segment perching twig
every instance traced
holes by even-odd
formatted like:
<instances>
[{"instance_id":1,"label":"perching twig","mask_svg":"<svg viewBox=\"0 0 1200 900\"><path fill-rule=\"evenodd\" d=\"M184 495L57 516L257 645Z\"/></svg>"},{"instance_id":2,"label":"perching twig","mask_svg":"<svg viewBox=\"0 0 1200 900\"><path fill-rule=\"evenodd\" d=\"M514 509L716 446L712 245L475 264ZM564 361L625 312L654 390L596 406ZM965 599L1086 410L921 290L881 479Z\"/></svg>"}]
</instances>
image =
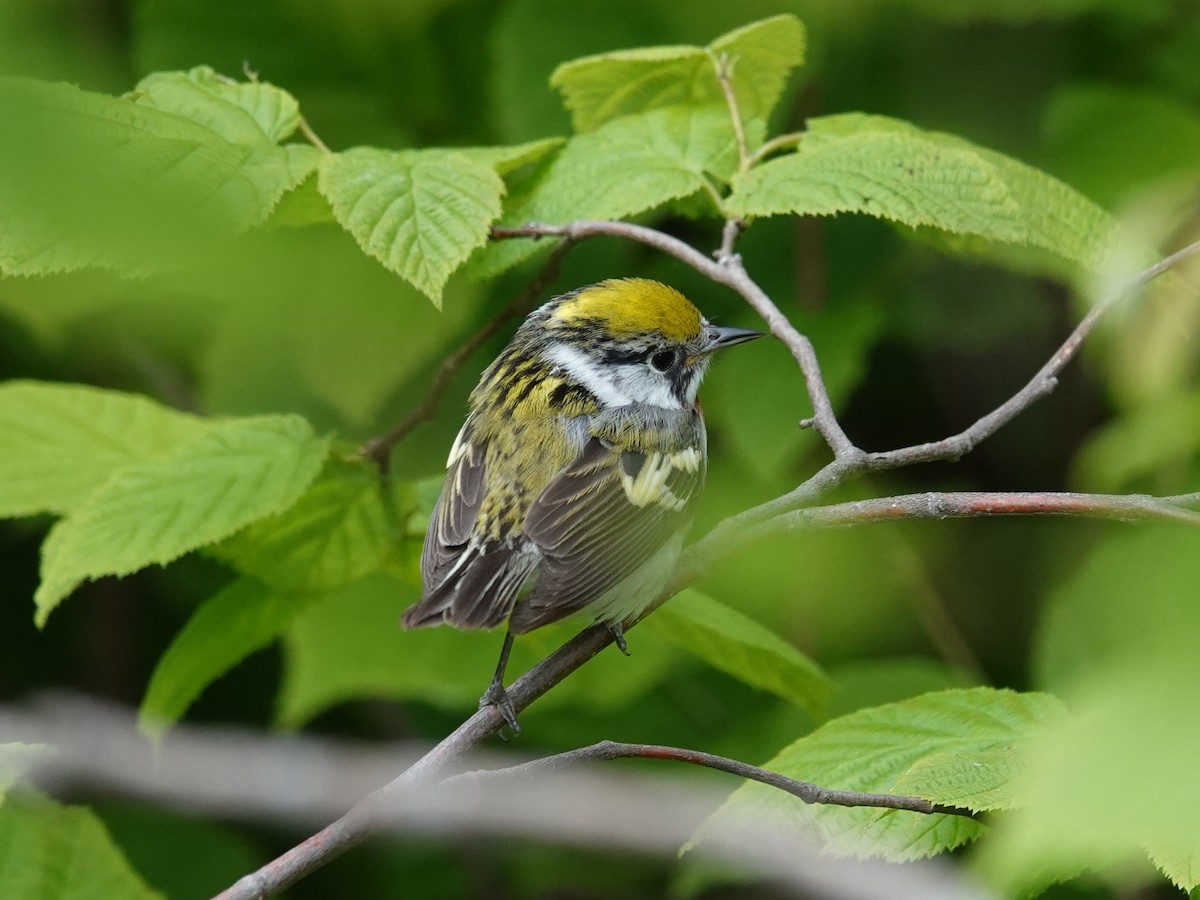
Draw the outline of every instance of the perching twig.
<instances>
[{"instance_id":1,"label":"perching twig","mask_svg":"<svg viewBox=\"0 0 1200 900\"><path fill-rule=\"evenodd\" d=\"M1094 308L1026 388L966 432L971 437L869 456L850 441L838 423L812 346L745 271L736 253L715 262L679 239L647 227L622 222L584 221L563 225L526 225L519 228L492 228L493 239L557 236L576 241L603 234L638 241L679 259L717 283L733 288L763 317L772 333L787 346L802 371L814 412L811 422L833 451L834 459L788 495L724 521L684 555L671 586L645 614L702 572L717 554L745 528L760 536L807 524L839 524L944 515L1089 514L1121 518L1170 518L1193 522L1195 513L1182 507L1197 500L1191 495L1172 498L1097 498L1093 495L924 494L804 510L797 508L854 474L964 453L1052 388L1055 375L1071 360L1099 317L1115 301L1200 250L1199 241L1139 273ZM263 897L286 887L371 834L381 810L393 809L411 786L430 783L475 746L500 730L504 723L494 706L479 709L424 757L341 818L224 892L226 900ZM506 691L514 709L518 713L611 643L614 636L599 624L581 632L519 678Z\"/></svg>"},{"instance_id":2,"label":"perching twig","mask_svg":"<svg viewBox=\"0 0 1200 900\"><path fill-rule=\"evenodd\" d=\"M912 796L827 789L736 760L699 751L665 746L603 741L593 745L535 760L505 769L470 772L449 779L447 783L467 779L493 776L530 775L587 762L634 758L675 761L713 769L776 788L797 797L807 804L831 805L901 810L924 814L944 814L973 818L977 817L971 810L937 804Z\"/></svg>"},{"instance_id":3,"label":"perching twig","mask_svg":"<svg viewBox=\"0 0 1200 900\"><path fill-rule=\"evenodd\" d=\"M429 391L418 406L387 432L366 442L358 451L360 455L374 460L381 472L387 472L390 450L402 440L418 425L433 418L443 397L470 356L492 337L512 319L527 312L546 288L557 279L562 260L575 243L569 239L556 245L541 271L521 294L468 338L455 350L444 359L436 371Z\"/></svg>"}]
</instances>

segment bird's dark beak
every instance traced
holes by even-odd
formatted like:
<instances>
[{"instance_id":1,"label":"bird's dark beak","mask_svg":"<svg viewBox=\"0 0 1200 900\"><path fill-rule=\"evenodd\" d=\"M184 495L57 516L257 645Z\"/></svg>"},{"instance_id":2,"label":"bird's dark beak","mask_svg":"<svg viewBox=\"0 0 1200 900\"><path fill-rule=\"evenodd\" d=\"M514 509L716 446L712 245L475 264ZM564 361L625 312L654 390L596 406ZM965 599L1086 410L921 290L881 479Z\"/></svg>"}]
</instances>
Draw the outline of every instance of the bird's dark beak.
<instances>
[{"instance_id":1,"label":"bird's dark beak","mask_svg":"<svg viewBox=\"0 0 1200 900\"><path fill-rule=\"evenodd\" d=\"M750 341L764 336L764 332L748 329L729 327L715 327L709 326L709 341L704 352L712 352L716 350Z\"/></svg>"}]
</instances>

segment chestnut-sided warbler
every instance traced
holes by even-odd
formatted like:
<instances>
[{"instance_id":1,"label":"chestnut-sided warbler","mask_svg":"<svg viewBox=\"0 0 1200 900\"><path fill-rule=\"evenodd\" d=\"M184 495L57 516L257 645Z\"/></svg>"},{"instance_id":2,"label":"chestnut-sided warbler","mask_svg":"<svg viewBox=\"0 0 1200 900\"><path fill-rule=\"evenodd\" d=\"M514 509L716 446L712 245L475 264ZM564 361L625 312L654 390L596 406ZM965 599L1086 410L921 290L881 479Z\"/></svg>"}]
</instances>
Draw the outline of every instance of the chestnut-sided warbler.
<instances>
[{"instance_id":1,"label":"chestnut-sided warbler","mask_svg":"<svg viewBox=\"0 0 1200 900\"><path fill-rule=\"evenodd\" d=\"M427 531L422 557L423 597L402 616L407 629L444 623L466 629L491 628L507 621L508 629L495 676L480 704L494 704L515 734L520 729L502 683L513 636L578 613L608 626L622 652L627 651L623 631L663 590L679 554L686 526L706 473L706 431L696 395L713 351L762 336L755 330L711 326L681 293L656 281L632 279L608 280L556 297L530 314L470 395L470 412L449 453L446 479Z\"/></svg>"}]
</instances>

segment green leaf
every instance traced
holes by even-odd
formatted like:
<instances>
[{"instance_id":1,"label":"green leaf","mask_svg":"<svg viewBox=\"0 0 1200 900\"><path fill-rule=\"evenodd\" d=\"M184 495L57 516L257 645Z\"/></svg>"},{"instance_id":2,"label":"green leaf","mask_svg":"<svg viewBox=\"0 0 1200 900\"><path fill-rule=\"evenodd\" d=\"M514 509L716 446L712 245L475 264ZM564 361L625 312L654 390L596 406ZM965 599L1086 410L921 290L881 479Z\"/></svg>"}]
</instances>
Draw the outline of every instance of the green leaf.
<instances>
[{"instance_id":1,"label":"green leaf","mask_svg":"<svg viewBox=\"0 0 1200 900\"><path fill-rule=\"evenodd\" d=\"M0 273L32 275L101 266L134 276L159 271L192 258L218 240L262 223L285 191L299 184L316 163L315 149L301 146L278 147L261 133L248 143L231 141L205 124L165 110L64 85L0 78L0 120L22 122L20 139L0 143Z\"/></svg>"},{"instance_id":2,"label":"green leaf","mask_svg":"<svg viewBox=\"0 0 1200 900\"><path fill-rule=\"evenodd\" d=\"M849 114L811 119L798 151L769 161L733 178L733 192L725 205L736 216L757 216L783 214L818 215L859 212L913 226L927 226L990 240L1038 247L1090 268L1099 268L1112 247L1116 226L1101 208L1049 175L996 152L977 147L952 135L923 131L910 124L880 116Z\"/></svg>"},{"instance_id":3,"label":"green leaf","mask_svg":"<svg viewBox=\"0 0 1200 900\"><path fill-rule=\"evenodd\" d=\"M291 136L299 125L300 116L298 103L290 93L265 82L242 83L218 74L209 66L200 66L185 72L155 72L140 81L132 95L136 103L180 115L206 126L232 143L253 144L263 142L278 143Z\"/></svg>"},{"instance_id":4,"label":"green leaf","mask_svg":"<svg viewBox=\"0 0 1200 900\"><path fill-rule=\"evenodd\" d=\"M645 628L680 645L716 668L754 687L771 692L796 704L817 718L821 716L831 691L829 680L815 663L778 635L728 606L694 590L686 590L675 597L647 618Z\"/></svg>"},{"instance_id":5,"label":"green leaf","mask_svg":"<svg viewBox=\"0 0 1200 900\"><path fill-rule=\"evenodd\" d=\"M254 652L270 644L306 605L301 598L283 596L253 579L243 578L235 581L205 601L194 613L158 661L139 709L139 729L153 737L159 737L172 724L181 718L189 707L211 683Z\"/></svg>"},{"instance_id":6,"label":"green leaf","mask_svg":"<svg viewBox=\"0 0 1200 900\"><path fill-rule=\"evenodd\" d=\"M733 86L743 120L765 119L777 101L790 72L803 61L805 38L803 24L793 15L781 15L747 25L721 37L707 47L669 46L625 50L591 56L561 64L552 74L550 84L561 92L576 130L584 133L622 116L675 105L701 106L726 102L716 75L715 58L725 53L733 62Z\"/></svg>"},{"instance_id":7,"label":"green leaf","mask_svg":"<svg viewBox=\"0 0 1200 900\"><path fill-rule=\"evenodd\" d=\"M387 488L367 465L334 462L287 512L255 522L213 549L215 554L246 574L259 579L281 593L320 592L343 586L379 568L386 556L398 546L408 514L413 509L414 497L411 487L402 483Z\"/></svg>"},{"instance_id":8,"label":"green leaf","mask_svg":"<svg viewBox=\"0 0 1200 900\"><path fill-rule=\"evenodd\" d=\"M674 106L613 120L598 129L572 138L531 193L506 211L501 224L515 226L530 222L560 224L581 219L621 219L700 192L712 179L726 179L737 167L736 144L727 113L719 105L697 108ZM507 240L488 248L479 268L482 275L493 275L536 252L536 243L529 240Z\"/></svg>"},{"instance_id":9,"label":"green leaf","mask_svg":"<svg viewBox=\"0 0 1200 900\"><path fill-rule=\"evenodd\" d=\"M935 802L978 809L1008 808L1016 802L1011 780L1037 738L1064 716L1060 702L1049 695L976 688L939 692L856 712L829 722L764 763L764 768L830 788L889 793L919 792L919 796ZM828 851L839 855L880 856L899 861L925 857L964 844L981 834L982 823L961 817L868 809L810 806L782 792L754 783L740 787L702 827L697 836L708 840L749 817L762 824L765 819L781 831L817 835Z\"/></svg>"},{"instance_id":10,"label":"green leaf","mask_svg":"<svg viewBox=\"0 0 1200 900\"><path fill-rule=\"evenodd\" d=\"M86 495L123 465L163 457L208 427L202 419L164 407L144 397L84 386L17 381L0 384L0 516L23 516L46 512L66 513L82 502Z\"/></svg>"},{"instance_id":11,"label":"green leaf","mask_svg":"<svg viewBox=\"0 0 1200 900\"><path fill-rule=\"evenodd\" d=\"M1195 689L1200 673L1194 642L1180 639L1147 655L1104 660L1071 686L1072 716L1043 738L1018 784L1025 805L997 823L993 837L977 857L985 872L1006 891L1027 890L1030 884L1071 876L1083 868L1117 868L1142 861L1147 853L1179 887L1189 891L1200 885L1194 861L1200 856L1200 771L1195 764L1200 755L1200 697ZM1175 591L1193 600L1190 583Z\"/></svg>"},{"instance_id":12,"label":"green leaf","mask_svg":"<svg viewBox=\"0 0 1200 900\"><path fill-rule=\"evenodd\" d=\"M0 806L4 804L5 797L10 788L33 767L38 757L48 751L46 745L9 742L0 744Z\"/></svg>"},{"instance_id":13,"label":"green leaf","mask_svg":"<svg viewBox=\"0 0 1200 900\"><path fill-rule=\"evenodd\" d=\"M455 151L441 149L394 152L370 148L357 148L323 157L319 171L319 188L330 203L340 224L350 232L363 250L422 291L438 305L445 282L475 249L486 244L490 224L500 216L504 184L491 165Z\"/></svg>"},{"instance_id":14,"label":"green leaf","mask_svg":"<svg viewBox=\"0 0 1200 900\"><path fill-rule=\"evenodd\" d=\"M64 806L37 795L23 795L0 807L0 896L7 898L36 898L40 900L149 900L162 896L149 888L130 866L100 821L87 808Z\"/></svg>"},{"instance_id":15,"label":"green leaf","mask_svg":"<svg viewBox=\"0 0 1200 900\"><path fill-rule=\"evenodd\" d=\"M317 474L327 454L327 442L315 437L306 421L294 416L265 416L217 423L167 456L123 467L52 528L42 548L41 582L35 595L36 620L41 626L55 606L84 580L110 575L124 575L153 564L165 564L187 552L222 539L257 519L285 510L294 503Z\"/></svg>"}]
</instances>

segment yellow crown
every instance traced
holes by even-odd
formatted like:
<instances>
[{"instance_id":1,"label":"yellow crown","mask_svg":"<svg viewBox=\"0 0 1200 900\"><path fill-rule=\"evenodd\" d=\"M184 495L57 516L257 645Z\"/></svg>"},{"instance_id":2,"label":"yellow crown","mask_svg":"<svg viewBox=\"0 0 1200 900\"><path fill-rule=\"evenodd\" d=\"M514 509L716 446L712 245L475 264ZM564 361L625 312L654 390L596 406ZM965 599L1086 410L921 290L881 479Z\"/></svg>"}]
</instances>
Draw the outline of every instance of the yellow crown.
<instances>
[{"instance_id":1,"label":"yellow crown","mask_svg":"<svg viewBox=\"0 0 1200 900\"><path fill-rule=\"evenodd\" d=\"M703 319L696 307L677 290L656 281L638 278L607 280L585 288L565 299L556 309L548 323L552 327L595 323L615 337L630 337L647 333L657 333L674 342L684 343L698 335L701 331Z\"/></svg>"}]
</instances>

